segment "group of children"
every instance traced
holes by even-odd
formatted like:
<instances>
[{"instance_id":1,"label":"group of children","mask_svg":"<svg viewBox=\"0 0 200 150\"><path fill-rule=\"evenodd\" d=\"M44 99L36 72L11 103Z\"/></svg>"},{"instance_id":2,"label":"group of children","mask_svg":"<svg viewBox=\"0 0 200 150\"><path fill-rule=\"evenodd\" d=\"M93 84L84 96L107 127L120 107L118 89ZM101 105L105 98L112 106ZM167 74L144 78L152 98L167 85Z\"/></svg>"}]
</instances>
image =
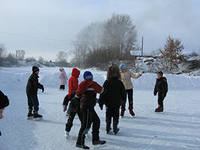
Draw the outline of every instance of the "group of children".
<instances>
[{"instance_id":1,"label":"group of children","mask_svg":"<svg viewBox=\"0 0 200 150\"><path fill-rule=\"evenodd\" d=\"M65 136L68 137L71 129L73 125L73 121L76 114L78 115L81 125L76 143L76 147L85 149L89 149L89 147L85 145L85 138L92 124L92 145L101 145L106 143L106 141L100 140L99 135L100 124L100 120L94 108L97 102L102 111L104 104L106 107L106 131L108 135L112 133L117 134L119 130L118 126L120 113L123 118L126 108L126 100L128 95L129 105L129 112L131 116L135 116L133 109L133 86L130 78L139 78L143 73L134 74L128 70L125 64L121 64L119 68L116 64L112 64L107 71L107 78L102 87L93 80L93 74L89 71L85 71L83 75L84 80L79 84L78 79L81 71L73 67L71 76L68 82L68 95L64 99L63 104L63 108L64 112L67 110L68 118L65 129ZM33 73L30 77L28 81L27 88L27 93L29 110L28 117L32 116L35 118L42 117L38 113L38 106L39 104L37 96L37 89L39 88L44 91L44 87L38 82L39 67L33 66ZM158 94L158 108L156 108L156 112L163 112L163 102L168 90L167 83L167 79L164 77L162 72L158 72L157 75L158 76L155 87L154 91L154 95ZM100 93L99 99L95 96ZM119 112L121 106L121 113ZM112 124L112 131L111 128L111 122ZM67 108L68 104L69 104L68 110Z\"/></svg>"}]
</instances>

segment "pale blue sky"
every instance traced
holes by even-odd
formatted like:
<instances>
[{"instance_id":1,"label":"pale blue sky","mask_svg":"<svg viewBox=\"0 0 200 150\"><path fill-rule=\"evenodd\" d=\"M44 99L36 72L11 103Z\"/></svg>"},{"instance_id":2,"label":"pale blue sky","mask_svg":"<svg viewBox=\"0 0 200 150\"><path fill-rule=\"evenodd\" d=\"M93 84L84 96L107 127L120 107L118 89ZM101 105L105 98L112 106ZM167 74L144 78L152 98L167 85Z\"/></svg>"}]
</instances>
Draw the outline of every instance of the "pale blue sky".
<instances>
[{"instance_id":1,"label":"pale blue sky","mask_svg":"<svg viewBox=\"0 0 200 150\"><path fill-rule=\"evenodd\" d=\"M138 33L138 43L140 42L141 36L144 36L144 49L146 53L162 48L169 34L183 41L185 48L185 52L194 51L200 51L200 29L199 31L200 23L200 0L0 0L0 43L4 44L8 51L14 52L17 49L22 49L26 50L27 56L33 56L38 57L40 55L49 59L54 59L58 51L68 49L72 50L73 48L72 42L75 38L76 34L83 28L92 22L99 21L103 21L109 17L114 13L127 14L131 16L136 26Z\"/></svg>"}]
</instances>

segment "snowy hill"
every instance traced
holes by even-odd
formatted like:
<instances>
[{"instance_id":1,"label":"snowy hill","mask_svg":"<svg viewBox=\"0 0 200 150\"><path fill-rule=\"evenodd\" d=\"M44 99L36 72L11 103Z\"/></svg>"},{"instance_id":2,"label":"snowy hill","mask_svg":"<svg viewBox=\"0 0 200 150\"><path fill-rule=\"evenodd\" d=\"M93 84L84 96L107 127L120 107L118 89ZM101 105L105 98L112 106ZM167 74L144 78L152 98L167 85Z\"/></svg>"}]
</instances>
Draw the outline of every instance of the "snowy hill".
<instances>
[{"instance_id":1,"label":"snowy hill","mask_svg":"<svg viewBox=\"0 0 200 150\"><path fill-rule=\"evenodd\" d=\"M96 109L100 117L101 121L100 137L108 142L104 147L98 146L96 147L91 145L91 133L86 142L92 149L113 150L182 150L200 150L200 130L199 126L200 122L200 111L199 107L200 103L200 98L199 94L200 86L200 77L196 77L180 75L166 75L169 85L169 92L165 101L165 112L160 114L154 113L154 109L157 105L157 98L152 95L152 92L155 82L156 75L148 73L143 75L139 80L133 80L134 88L134 105L136 113L136 117L132 119L129 117L128 110L125 115L128 116L120 120L120 132L118 136L107 135L105 132L105 108L101 112L97 104ZM64 132L66 117L62 110L62 101L67 92L68 91L63 92L58 90L59 85L58 68L41 68L40 81L45 87L45 93L39 92L40 107L40 111L44 116L44 120L36 122L37 121L26 120L27 108L27 100L25 90L27 79L31 72L31 67L19 67L17 68L0 68L0 89L10 98L11 104L4 112L5 119L0 120L0 129L3 135L0 139L0 150L58 150L75 149L75 145L76 139L80 125L80 121L76 118L71 133L71 138L67 140L64 137ZM94 73L94 79L102 85L106 77L106 72L93 69L90 70ZM67 68L66 71L68 76L70 76L71 68ZM82 74L85 70L81 70L80 82L82 79Z\"/></svg>"}]
</instances>

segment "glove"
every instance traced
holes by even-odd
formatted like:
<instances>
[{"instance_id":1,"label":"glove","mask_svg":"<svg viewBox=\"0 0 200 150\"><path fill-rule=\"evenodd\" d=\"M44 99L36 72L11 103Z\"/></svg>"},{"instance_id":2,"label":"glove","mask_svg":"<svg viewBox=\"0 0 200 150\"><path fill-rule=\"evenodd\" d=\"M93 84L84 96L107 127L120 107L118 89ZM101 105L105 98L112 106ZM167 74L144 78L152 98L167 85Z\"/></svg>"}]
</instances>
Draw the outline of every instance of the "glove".
<instances>
[{"instance_id":1,"label":"glove","mask_svg":"<svg viewBox=\"0 0 200 150\"><path fill-rule=\"evenodd\" d=\"M67 109L67 105L63 105L63 111L64 113Z\"/></svg>"},{"instance_id":2,"label":"glove","mask_svg":"<svg viewBox=\"0 0 200 150\"><path fill-rule=\"evenodd\" d=\"M43 93L44 93L44 87L43 84L41 88Z\"/></svg>"}]
</instances>

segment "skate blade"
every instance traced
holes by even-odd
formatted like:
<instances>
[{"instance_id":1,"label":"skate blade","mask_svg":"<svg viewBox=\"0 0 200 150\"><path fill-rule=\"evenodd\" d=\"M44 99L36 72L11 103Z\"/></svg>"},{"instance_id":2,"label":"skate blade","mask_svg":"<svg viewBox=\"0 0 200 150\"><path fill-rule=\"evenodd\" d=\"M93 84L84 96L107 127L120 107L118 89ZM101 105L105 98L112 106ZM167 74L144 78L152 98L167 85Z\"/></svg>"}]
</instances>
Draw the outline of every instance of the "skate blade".
<instances>
[{"instance_id":1,"label":"skate blade","mask_svg":"<svg viewBox=\"0 0 200 150\"><path fill-rule=\"evenodd\" d=\"M70 138L70 134L69 136L65 136L65 137L68 141Z\"/></svg>"},{"instance_id":2,"label":"skate blade","mask_svg":"<svg viewBox=\"0 0 200 150\"><path fill-rule=\"evenodd\" d=\"M39 121L43 119L42 117L40 118L33 118L34 121Z\"/></svg>"},{"instance_id":3,"label":"skate blade","mask_svg":"<svg viewBox=\"0 0 200 150\"><path fill-rule=\"evenodd\" d=\"M135 116L126 116L122 117L122 119L133 119L137 117Z\"/></svg>"},{"instance_id":4,"label":"skate blade","mask_svg":"<svg viewBox=\"0 0 200 150\"><path fill-rule=\"evenodd\" d=\"M34 117L28 117L25 119L30 120L34 119L32 118Z\"/></svg>"},{"instance_id":5,"label":"skate blade","mask_svg":"<svg viewBox=\"0 0 200 150\"><path fill-rule=\"evenodd\" d=\"M115 135L113 131L111 131L106 134L110 135Z\"/></svg>"}]
</instances>

